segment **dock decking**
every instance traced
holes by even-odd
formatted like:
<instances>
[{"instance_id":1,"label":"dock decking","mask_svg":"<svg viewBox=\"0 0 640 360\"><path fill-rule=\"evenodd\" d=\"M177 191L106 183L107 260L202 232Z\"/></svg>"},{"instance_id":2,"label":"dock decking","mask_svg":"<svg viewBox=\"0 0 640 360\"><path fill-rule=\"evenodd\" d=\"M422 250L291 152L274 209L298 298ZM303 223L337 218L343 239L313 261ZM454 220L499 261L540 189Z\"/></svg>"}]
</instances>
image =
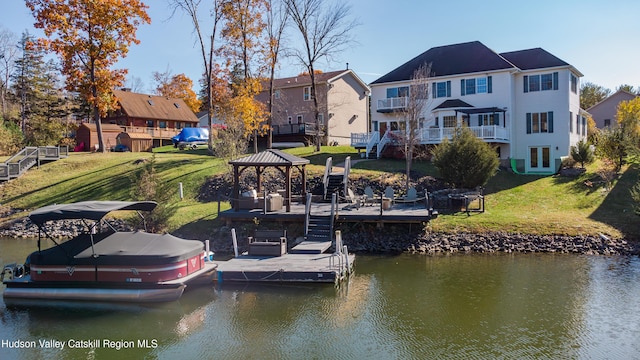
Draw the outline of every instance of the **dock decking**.
<instances>
[{"instance_id":1,"label":"dock decking","mask_svg":"<svg viewBox=\"0 0 640 360\"><path fill-rule=\"evenodd\" d=\"M393 204L389 209L381 211L381 207L379 203L371 203L359 207L354 204L348 203L339 203L336 222L364 222L387 223L420 223L428 221L431 217L429 211L424 203L406 204ZM287 222L303 222L305 215L305 205L295 203L291 205L291 211L287 213L284 209L276 211L267 212L262 209L240 210L236 211L232 209L220 212L219 217L226 220L233 221L243 221L256 219L263 220L269 220ZM329 215L331 210L331 203L313 203L311 210L312 215Z\"/></svg>"},{"instance_id":2,"label":"dock decking","mask_svg":"<svg viewBox=\"0 0 640 360\"><path fill-rule=\"evenodd\" d=\"M226 261L218 261L217 280L219 284L227 282L310 282L337 283L352 271L355 258L355 254L341 255L323 253L319 254L290 253L281 256L269 257L243 255Z\"/></svg>"}]
</instances>

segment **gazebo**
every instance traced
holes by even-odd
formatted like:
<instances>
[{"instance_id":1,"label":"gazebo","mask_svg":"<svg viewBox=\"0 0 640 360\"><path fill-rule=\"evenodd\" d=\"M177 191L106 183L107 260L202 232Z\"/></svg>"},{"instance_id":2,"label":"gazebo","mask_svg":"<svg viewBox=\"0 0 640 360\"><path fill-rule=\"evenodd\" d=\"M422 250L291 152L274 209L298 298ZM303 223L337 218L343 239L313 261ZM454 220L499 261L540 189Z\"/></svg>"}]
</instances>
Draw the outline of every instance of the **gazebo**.
<instances>
[{"instance_id":1,"label":"gazebo","mask_svg":"<svg viewBox=\"0 0 640 360\"><path fill-rule=\"evenodd\" d=\"M229 164L233 165L234 171L234 183L233 198L234 208L238 210L238 201L240 189L239 181L241 173L249 168L255 168L257 181L256 188L258 193L262 193L262 174L266 167L274 167L280 171L285 177L285 196L286 211L290 213L291 199L291 169L296 168L302 173L302 194L306 193L306 165L311 162L307 159L302 158L274 149L269 149L255 154L235 160L229 161Z\"/></svg>"}]
</instances>

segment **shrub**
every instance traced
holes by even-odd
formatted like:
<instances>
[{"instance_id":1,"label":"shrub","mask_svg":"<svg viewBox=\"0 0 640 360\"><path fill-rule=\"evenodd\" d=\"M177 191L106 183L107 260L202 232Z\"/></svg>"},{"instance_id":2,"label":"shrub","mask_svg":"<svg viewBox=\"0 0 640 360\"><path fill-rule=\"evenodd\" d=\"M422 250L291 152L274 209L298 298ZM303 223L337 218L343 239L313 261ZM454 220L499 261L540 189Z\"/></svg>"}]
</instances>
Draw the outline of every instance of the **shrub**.
<instances>
[{"instance_id":1,"label":"shrub","mask_svg":"<svg viewBox=\"0 0 640 360\"><path fill-rule=\"evenodd\" d=\"M0 116L0 139L2 139L0 142L0 156L5 156L12 155L18 152L22 147L24 139L22 132L19 126L14 123L10 121L5 121Z\"/></svg>"},{"instance_id":2,"label":"shrub","mask_svg":"<svg viewBox=\"0 0 640 360\"><path fill-rule=\"evenodd\" d=\"M161 181L156 171L156 163L155 154L153 154L150 160L146 162L142 168L134 174L132 179L133 187L131 193L132 198L139 201L158 201L158 205L150 214L145 216L147 230L151 232L161 232L167 229L168 221L175 212L175 208L170 202L176 190Z\"/></svg>"},{"instance_id":3,"label":"shrub","mask_svg":"<svg viewBox=\"0 0 640 360\"><path fill-rule=\"evenodd\" d=\"M492 176L495 175L499 165L499 160L493 147L478 138L467 128L458 128L450 142L446 140L441 144L434 148L432 161L434 165L438 170L444 181L456 188L473 188L485 185Z\"/></svg>"},{"instance_id":4,"label":"shrub","mask_svg":"<svg viewBox=\"0 0 640 360\"><path fill-rule=\"evenodd\" d=\"M592 163L595 159L593 151L588 143L581 139L576 145L571 147L571 153L570 151L571 156L575 161L580 163L582 168L584 168L586 164Z\"/></svg>"}]
</instances>

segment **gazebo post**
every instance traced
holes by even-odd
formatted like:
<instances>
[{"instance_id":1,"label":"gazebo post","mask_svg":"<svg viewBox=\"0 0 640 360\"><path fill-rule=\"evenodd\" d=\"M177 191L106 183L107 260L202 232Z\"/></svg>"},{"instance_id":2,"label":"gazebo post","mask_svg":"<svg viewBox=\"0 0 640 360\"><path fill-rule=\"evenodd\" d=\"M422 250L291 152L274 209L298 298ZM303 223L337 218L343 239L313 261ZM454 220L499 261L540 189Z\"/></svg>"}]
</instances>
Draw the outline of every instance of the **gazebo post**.
<instances>
[{"instance_id":1,"label":"gazebo post","mask_svg":"<svg viewBox=\"0 0 640 360\"><path fill-rule=\"evenodd\" d=\"M291 166L289 165L287 166L286 167L286 197L287 199L286 212L290 212L291 206Z\"/></svg>"},{"instance_id":2,"label":"gazebo post","mask_svg":"<svg viewBox=\"0 0 640 360\"><path fill-rule=\"evenodd\" d=\"M307 190L306 185L307 181L306 166L304 165L302 165L302 195L306 197Z\"/></svg>"},{"instance_id":3,"label":"gazebo post","mask_svg":"<svg viewBox=\"0 0 640 360\"><path fill-rule=\"evenodd\" d=\"M232 201L233 207L235 211L239 210L239 204L238 200L239 194L239 174L238 165L234 164L234 185L232 197Z\"/></svg>"},{"instance_id":4,"label":"gazebo post","mask_svg":"<svg viewBox=\"0 0 640 360\"><path fill-rule=\"evenodd\" d=\"M257 182L257 192L258 194L262 193L262 187L261 180L262 170L260 166L256 166L255 168L256 172Z\"/></svg>"}]
</instances>

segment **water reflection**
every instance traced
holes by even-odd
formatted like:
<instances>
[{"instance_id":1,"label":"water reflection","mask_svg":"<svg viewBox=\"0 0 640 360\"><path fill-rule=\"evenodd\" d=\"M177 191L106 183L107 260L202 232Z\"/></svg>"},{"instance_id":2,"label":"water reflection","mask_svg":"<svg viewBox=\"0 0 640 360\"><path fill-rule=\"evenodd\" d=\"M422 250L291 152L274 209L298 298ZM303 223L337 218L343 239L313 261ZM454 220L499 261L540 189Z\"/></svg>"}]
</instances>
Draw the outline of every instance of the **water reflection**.
<instances>
[{"instance_id":1,"label":"water reflection","mask_svg":"<svg viewBox=\"0 0 640 360\"><path fill-rule=\"evenodd\" d=\"M214 358L218 359L263 358L293 359L308 358L360 359L365 358L460 358L635 358L640 351L640 309L635 305L640 297L640 259L625 257L596 257L565 255L513 254L509 255L401 256L358 256L355 273L343 287L308 285L229 285L191 289L178 302L145 306L103 306L71 307L58 304L44 308L8 309L0 303L0 339L56 339L66 341L72 339L155 340L158 347L117 350L101 348L56 350L39 348L17 351L0 348L0 358L142 358ZM0 240L0 257L14 256L22 260L23 254L14 245L8 253L6 243Z\"/></svg>"}]
</instances>

